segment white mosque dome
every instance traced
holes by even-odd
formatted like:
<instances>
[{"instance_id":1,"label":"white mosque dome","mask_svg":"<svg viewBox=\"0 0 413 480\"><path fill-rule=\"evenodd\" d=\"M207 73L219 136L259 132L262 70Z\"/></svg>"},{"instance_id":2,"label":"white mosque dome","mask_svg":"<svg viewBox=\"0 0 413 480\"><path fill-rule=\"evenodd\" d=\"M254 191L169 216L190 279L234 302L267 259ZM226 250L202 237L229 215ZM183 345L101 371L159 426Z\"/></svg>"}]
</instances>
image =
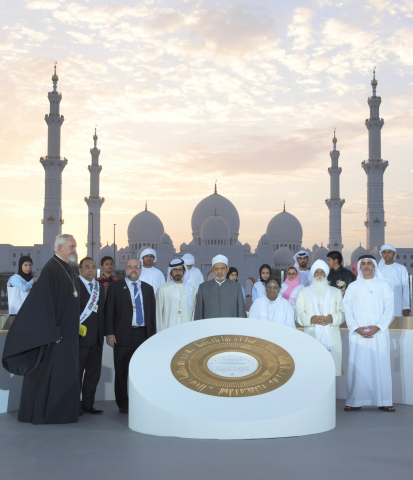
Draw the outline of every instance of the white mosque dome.
<instances>
[{"instance_id":1,"label":"white mosque dome","mask_svg":"<svg viewBox=\"0 0 413 480\"><path fill-rule=\"evenodd\" d=\"M301 246L303 234L302 226L296 217L288 212L284 210L273 217L268 224L266 233L268 234L271 239L271 243L277 247L277 245L286 245L294 252L299 250Z\"/></svg>"},{"instance_id":2,"label":"white mosque dome","mask_svg":"<svg viewBox=\"0 0 413 480\"><path fill-rule=\"evenodd\" d=\"M128 240L129 244L146 242L152 244L158 244L162 235L164 234L164 228L160 219L154 214L148 210L144 210L133 217L128 226Z\"/></svg>"},{"instance_id":3,"label":"white mosque dome","mask_svg":"<svg viewBox=\"0 0 413 480\"><path fill-rule=\"evenodd\" d=\"M201 228L200 234L201 240L230 240L231 236L230 228L226 220L222 217L216 214L214 214L205 220Z\"/></svg>"},{"instance_id":4,"label":"white mosque dome","mask_svg":"<svg viewBox=\"0 0 413 480\"><path fill-rule=\"evenodd\" d=\"M110 257L114 258L114 247L113 243L110 247L107 243L107 245L101 248L98 254L98 263L97 267L100 268L100 263L102 258L106 256L110 256ZM117 247L115 243L115 249L117 252Z\"/></svg>"},{"instance_id":5,"label":"white mosque dome","mask_svg":"<svg viewBox=\"0 0 413 480\"><path fill-rule=\"evenodd\" d=\"M319 245L318 244L314 244L312 248L312 252L313 252L319 248Z\"/></svg>"},{"instance_id":6,"label":"white mosque dome","mask_svg":"<svg viewBox=\"0 0 413 480\"><path fill-rule=\"evenodd\" d=\"M271 243L271 239L269 235L267 234L263 234L260 239L258 243L260 245L270 245Z\"/></svg>"},{"instance_id":7,"label":"white mosque dome","mask_svg":"<svg viewBox=\"0 0 413 480\"><path fill-rule=\"evenodd\" d=\"M354 263L358 262L358 259L360 256L368 254L368 251L361 246L361 242L359 247L358 247L352 252L351 257L351 265L354 265Z\"/></svg>"},{"instance_id":8,"label":"white mosque dome","mask_svg":"<svg viewBox=\"0 0 413 480\"><path fill-rule=\"evenodd\" d=\"M186 243L182 243L180 247L180 252L186 252L187 248L188 245Z\"/></svg>"},{"instance_id":9,"label":"white mosque dome","mask_svg":"<svg viewBox=\"0 0 413 480\"><path fill-rule=\"evenodd\" d=\"M172 244L172 241L170 237L167 233L164 233L160 238L160 243L163 244Z\"/></svg>"},{"instance_id":10,"label":"white mosque dome","mask_svg":"<svg viewBox=\"0 0 413 480\"><path fill-rule=\"evenodd\" d=\"M245 252L246 252L250 253L251 251L251 246L247 243L245 243L243 247L244 251Z\"/></svg>"},{"instance_id":11,"label":"white mosque dome","mask_svg":"<svg viewBox=\"0 0 413 480\"><path fill-rule=\"evenodd\" d=\"M234 205L228 199L223 196L218 194L215 188L215 193L201 200L195 208L192 215L191 224L194 238L198 238L204 223L215 211L227 222L230 230L230 236L235 239L238 237L240 224L240 220L238 212Z\"/></svg>"},{"instance_id":12,"label":"white mosque dome","mask_svg":"<svg viewBox=\"0 0 413 480\"><path fill-rule=\"evenodd\" d=\"M291 251L288 247L282 246L275 251L274 256L274 264L275 268L280 269L289 268L289 267L294 265L294 260L293 255Z\"/></svg>"},{"instance_id":13,"label":"white mosque dome","mask_svg":"<svg viewBox=\"0 0 413 480\"><path fill-rule=\"evenodd\" d=\"M311 257L311 263L314 264L314 262L318 260L322 260L327 263L327 255L329 251L328 249L322 246L320 247L314 251Z\"/></svg>"}]
</instances>

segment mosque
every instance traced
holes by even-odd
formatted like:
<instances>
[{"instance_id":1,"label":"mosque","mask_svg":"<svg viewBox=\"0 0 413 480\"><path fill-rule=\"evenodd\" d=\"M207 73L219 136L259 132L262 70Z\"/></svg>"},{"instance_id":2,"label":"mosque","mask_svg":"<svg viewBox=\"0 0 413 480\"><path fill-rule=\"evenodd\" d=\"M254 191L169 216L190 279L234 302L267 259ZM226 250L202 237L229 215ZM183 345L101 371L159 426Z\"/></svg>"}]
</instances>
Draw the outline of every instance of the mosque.
<instances>
[{"instance_id":1,"label":"mosque","mask_svg":"<svg viewBox=\"0 0 413 480\"><path fill-rule=\"evenodd\" d=\"M192 240L175 248L172 240L165 230L161 219L147 208L133 217L128 226L128 246L118 249L116 245L107 245L102 248L100 231L101 209L105 199L99 195L99 180L102 167L99 163L100 151L97 147L98 136L95 129L94 146L90 151L92 160L88 168L90 175L90 196L85 198L88 210L87 254L99 261L104 255L115 256L116 267L123 269L129 258L138 256L143 249L150 247L157 251L157 266L165 275L171 259L190 253L194 255L197 267L202 271L205 279L211 274L211 259L218 253L226 255L231 266L235 266L239 272L239 281L248 288L257 278L260 265L266 263L277 269L283 270L294 264L293 255L302 248L309 252L310 264L319 259L325 260L329 249L342 251L341 210L346 200L340 198L340 175L342 170L338 163L340 153L337 149L337 139L334 132L333 148L330 153L331 165L328 169L330 177L330 198L325 201L329 211L329 241L326 247L315 245L310 250L302 247L303 230L299 220L285 208L270 220L265 231L258 240L254 252L248 243L243 245L239 240L240 217L233 203L218 192L216 183L213 193L200 201L194 209L191 220ZM43 218L43 244L31 246L0 245L0 272L17 272L18 258L23 255L30 255L34 263L33 270L37 275L52 254L54 240L62 231L62 173L69 160L60 156L60 130L65 118L60 113L61 93L57 92L58 76L55 69L52 77L53 89L48 95L51 111L44 117L48 127L48 155L39 159L45 170L45 198ZM352 252L351 264L355 263L359 256L368 252L374 253L378 259L378 250L385 242L385 227L383 193L383 177L389 162L381 159L381 129L384 123L379 114L381 98L376 95L377 82L374 71L371 85L374 94L368 98L370 117L365 121L369 138L369 158L361 164L367 177L366 250L361 245ZM396 261L405 265L409 273L413 275L413 248L398 248Z\"/></svg>"}]
</instances>

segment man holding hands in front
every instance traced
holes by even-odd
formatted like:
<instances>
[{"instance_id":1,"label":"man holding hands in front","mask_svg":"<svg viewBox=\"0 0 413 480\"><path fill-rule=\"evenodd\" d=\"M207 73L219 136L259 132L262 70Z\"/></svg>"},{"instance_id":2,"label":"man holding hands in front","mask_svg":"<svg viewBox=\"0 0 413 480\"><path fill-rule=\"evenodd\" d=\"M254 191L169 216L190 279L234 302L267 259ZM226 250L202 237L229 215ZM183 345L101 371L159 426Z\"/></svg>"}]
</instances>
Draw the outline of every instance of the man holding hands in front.
<instances>
[{"instance_id":1,"label":"man holding hands in front","mask_svg":"<svg viewBox=\"0 0 413 480\"><path fill-rule=\"evenodd\" d=\"M141 261L137 259L129 259L125 268L126 278L110 284L107 293L105 309L105 332L107 344L114 348L115 388L115 399L121 413L128 413L128 392L127 387L128 381L129 363L136 349L148 338L156 333L155 304L154 288L150 285L139 280L142 269Z\"/></svg>"}]
</instances>

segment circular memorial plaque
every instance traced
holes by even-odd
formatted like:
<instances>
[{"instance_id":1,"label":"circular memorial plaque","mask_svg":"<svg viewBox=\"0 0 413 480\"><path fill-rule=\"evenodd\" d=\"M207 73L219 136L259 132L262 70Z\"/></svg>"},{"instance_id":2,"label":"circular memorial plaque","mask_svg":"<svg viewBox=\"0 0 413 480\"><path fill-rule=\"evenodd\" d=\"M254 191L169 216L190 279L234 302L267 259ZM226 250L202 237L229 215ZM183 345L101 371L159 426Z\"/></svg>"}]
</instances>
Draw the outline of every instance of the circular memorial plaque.
<instances>
[{"instance_id":1,"label":"circular memorial plaque","mask_svg":"<svg viewBox=\"0 0 413 480\"><path fill-rule=\"evenodd\" d=\"M203 394L224 397L245 397L263 394L274 390L282 386L292 377L295 367L293 358L286 350L275 344L266 340L249 336L225 335L216 335L191 342L179 350L174 356L171 363L171 369L174 376L181 384L188 388Z\"/></svg>"},{"instance_id":2,"label":"circular memorial plaque","mask_svg":"<svg viewBox=\"0 0 413 480\"><path fill-rule=\"evenodd\" d=\"M259 366L257 359L251 355L239 352L226 352L224 353L220 353L210 358L207 363L207 368L214 374L224 377L244 377L255 372Z\"/></svg>"}]
</instances>

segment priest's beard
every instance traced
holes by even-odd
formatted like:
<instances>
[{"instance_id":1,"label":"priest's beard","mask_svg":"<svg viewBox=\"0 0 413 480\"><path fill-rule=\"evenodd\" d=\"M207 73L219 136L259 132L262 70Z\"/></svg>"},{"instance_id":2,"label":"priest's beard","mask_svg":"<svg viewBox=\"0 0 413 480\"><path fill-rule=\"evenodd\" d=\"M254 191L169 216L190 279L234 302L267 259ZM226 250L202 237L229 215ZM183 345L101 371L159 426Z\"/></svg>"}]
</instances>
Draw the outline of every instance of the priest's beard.
<instances>
[{"instance_id":1,"label":"priest's beard","mask_svg":"<svg viewBox=\"0 0 413 480\"><path fill-rule=\"evenodd\" d=\"M326 289L328 285L327 278L323 277L319 277L317 278L313 278L313 285L314 291L316 295L319 300L323 300L325 295Z\"/></svg>"},{"instance_id":2,"label":"priest's beard","mask_svg":"<svg viewBox=\"0 0 413 480\"><path fill-rule=\"evenodd\" d=\"M76 263L76 255L69 255L68 258L69 262L74 263Z\"/></svg>"}]
</instances>

